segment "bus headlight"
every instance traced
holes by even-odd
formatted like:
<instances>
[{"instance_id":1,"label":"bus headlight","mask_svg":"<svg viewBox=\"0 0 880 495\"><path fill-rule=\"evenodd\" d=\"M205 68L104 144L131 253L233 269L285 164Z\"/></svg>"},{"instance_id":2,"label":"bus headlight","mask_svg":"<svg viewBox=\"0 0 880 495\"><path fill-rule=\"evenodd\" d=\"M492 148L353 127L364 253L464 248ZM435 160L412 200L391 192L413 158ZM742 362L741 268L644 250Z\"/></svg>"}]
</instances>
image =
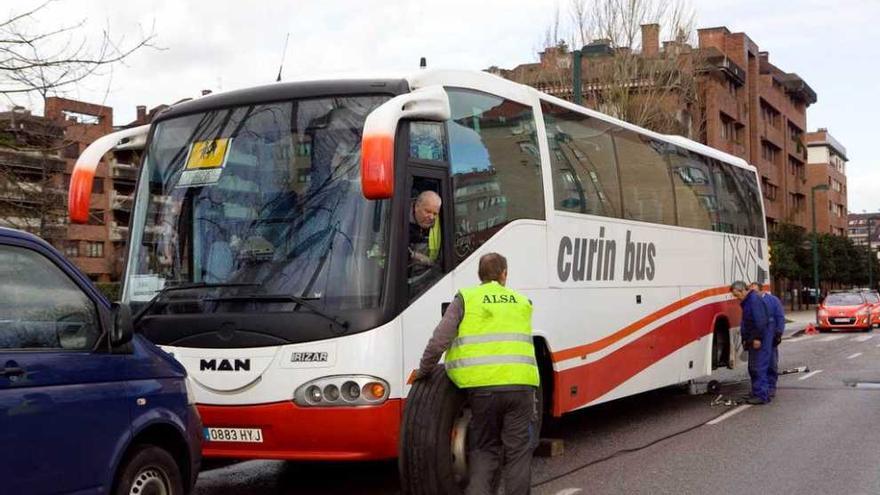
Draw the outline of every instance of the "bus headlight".
<instances>
[{"instance_id":1,"label":"bus headlight","mask_svg":"<svg viewBox=\"0 0 880 495\"><path fill-rule=\"evenodd\" d=\"M388 382L376 377L364 375L339 375L319 378L306 383L297 388L294 393L293 400L297 405L308 407L319 406L324 407L374 405L383 403L389 398L390 390Z\"/></svg>"}]
</instances>

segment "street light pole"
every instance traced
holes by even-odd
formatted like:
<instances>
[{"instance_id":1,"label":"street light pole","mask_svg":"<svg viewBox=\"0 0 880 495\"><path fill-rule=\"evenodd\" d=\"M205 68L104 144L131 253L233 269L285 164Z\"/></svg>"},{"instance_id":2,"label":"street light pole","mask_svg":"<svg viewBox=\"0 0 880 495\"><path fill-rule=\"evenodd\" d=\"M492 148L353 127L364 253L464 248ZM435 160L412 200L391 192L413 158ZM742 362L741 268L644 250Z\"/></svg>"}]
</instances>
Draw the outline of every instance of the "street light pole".
<instances>
[{"instance_id":1,"label":"street light pole","mask_svg":"<svg viewBox=\"0 0 880 495\"><path fill-rule=\"evenodd\" d=\"M868 288L873 290L873 268L872 251L871 244L872 230L872 226L873 218L868 216L867 221L868 230L867 235L867 246L868 256L867 260L868 264L869 283Z\"/></svg>"},{"instance_id":2,"label":"street light pole","mask_svg":"<svg viewBox=\"0 0 880 495\"><path fill-rule=\"evenodd\" d=\"M581 104L582 90L582 50L574 50L572 54L573 60L572 66L573 76L572 80L573 88L573 103L579 105Z\"/></svg>"},{"instance_id":3,"label":"street light pole","mask_svg":"<svg viewBox=\"0 0 880 495\"><path fill-rule=\"evenodd\" d=\"M819 291L818 248L816 225L816 215L815 192L818 190L828 190L828 184L819 184L811 188L812 225L812 242L813 264L813 268L814 288L816 292L815 298L815 302L818 303Z\"/></svg>"}]
</instances>

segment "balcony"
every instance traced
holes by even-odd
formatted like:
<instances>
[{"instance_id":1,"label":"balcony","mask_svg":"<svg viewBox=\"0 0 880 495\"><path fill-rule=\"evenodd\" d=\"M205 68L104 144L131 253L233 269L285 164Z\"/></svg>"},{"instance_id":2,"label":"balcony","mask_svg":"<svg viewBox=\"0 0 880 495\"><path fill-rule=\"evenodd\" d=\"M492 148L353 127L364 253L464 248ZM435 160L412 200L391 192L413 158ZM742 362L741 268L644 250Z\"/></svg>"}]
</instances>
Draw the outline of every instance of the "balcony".
<instances>
[{"instance_id":1,"label":"balcony","mask_svg":"<svg viewBox=\"0 0 880 495\"><path fill-rule=\"evenodd\" d=\"M112 191L110 195L111 204L111 208L115 210L127 211L131 211L133 200L133 195L126 195L115 192L117 191Z\"/></svg>"},{"instance_id":2,"label":"balcony","mask_svg":"<svg viewBox=\"0 0 880 495\"><path fill-rule=\"evenodd\" d=\"M124 241L127 239L129 231L129 226L120 226L116 221L111 223L109 238L112 241Z\"/></svg>"},{"instance_id":3,"label":"balcony","mask_svg":"<svg viewBox=\"0 0 880 495\"><path fill-rule=\"evenodd\" d=\"M12 168L26 169L36 171L44 171L50 173L64 172L66 169L66 162L58 156L46 155L36 152L12 151L0 151L0 166L4 166Z\"/></svg>"},{"instance_id":4,"label":"balcony","mask_svg":"<svg viewBox=\"0 0 880 495\"><path fill-rule=\"evenodd\" d=\"M123 163L114 163L111 168L112 170L111 175L114 180L129 181L133 182L136 181L138 169L132 165Z\"/></svg>"}]
</instances>

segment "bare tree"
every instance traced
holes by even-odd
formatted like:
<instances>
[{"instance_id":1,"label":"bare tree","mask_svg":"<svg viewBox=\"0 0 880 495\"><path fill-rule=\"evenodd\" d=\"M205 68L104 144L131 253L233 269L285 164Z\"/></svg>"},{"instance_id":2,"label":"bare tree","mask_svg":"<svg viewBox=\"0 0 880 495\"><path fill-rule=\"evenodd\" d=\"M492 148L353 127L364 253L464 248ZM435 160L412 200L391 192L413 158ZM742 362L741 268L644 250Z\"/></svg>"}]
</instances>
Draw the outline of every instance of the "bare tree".
<instances>
[{"instance_id":1,"label":"bare tree","mask_svg":"<svg viewBox=\"0 0 880 495\"><path fill-rule=\"evenodd\" d=\"M136 51L145 47L152 46L155 36L154 32L142 33L135 41L127 42L124 37L113 39L108 29L104 29L98 37L84 31L85 20L48 28L40 16L46 14L54 0L47 0L30 10L11 14L7 20L0 20L0 94L7 96L36 93L44 97L51 92L62 91L95 74L101 69L122 61Z\"/></svg>"},{"instance_id":2,"label":"bare tree","mask_svg":"<svg viewBox=\"0 0 880 495\"><path fill-rule=\"evenodd\" d=\"M696 137L700 131L700 98L698 84L699 54L691 46L695 25L695 14L687 0L570 0L568 6L569 25L560 29L567 29L576 46L591 45L590 56L583 58L583 95L585 104L620 119L661 132ZM549 65L544 63L539 74L532 74L532 81L522 81L529 84L563 88L561 96L570 97L571 70L561 64ZM658 39L670 40L661 46L646 47L646 40L641 39L643 25L656 24L661 28ZM558 14L547 33L560 31Z\"/></svg>"},{"instance_id":3,"label":"bare tree","mask_svg":"<svg viewBox=\"0 0 880 495\"><path fill-rule=\"evenodd\" d=\"M23 97L37 96L45 102L46 97L61 94L92 76L99 76L140 49L153 46L154 32L142 33L129 42L124 37L112 38L107 27L99 35L87 31L84 21L75 21L51 27L46 18L56 0L48 0L30 9L12 13L5 19L0 19L0 94L12 106ZM14 107L11 112L0 113L0 223L46 235L49 229L62 223L65 211L64 188L65 157L75 156L79 152L68 147L83 137L66 134L62 123L34 116L20 107Z\"/></svg>"}]
</instances>

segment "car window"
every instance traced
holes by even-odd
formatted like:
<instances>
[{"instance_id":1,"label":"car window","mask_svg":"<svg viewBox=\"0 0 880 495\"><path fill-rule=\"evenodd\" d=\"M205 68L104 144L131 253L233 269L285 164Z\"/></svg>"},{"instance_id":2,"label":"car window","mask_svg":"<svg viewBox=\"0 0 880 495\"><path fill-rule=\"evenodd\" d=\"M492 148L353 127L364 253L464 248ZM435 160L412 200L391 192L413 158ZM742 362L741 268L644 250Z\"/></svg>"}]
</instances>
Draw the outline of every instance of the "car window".
<instances>
[{"instance_id":1,"label":"car window","mask_svg":"<svg viewBox=\"0 0 880 495\"><path fill-rule=\"evenodd\" d=\"M880 296L877 295L877 293L867 292L864 295L864 296L866 300L869 304L875 304L880 301Z\"/></svg>"},{"instance_id":2,"label":"car window","mask_svg":"<svg viewBox=\"0 0 880 495\"><path fill-rule=\"evenodd\" d=\"M839 293L835 294L831 294L826 298L825 303L826 306L854 306L864 304L865 300L861 294L853 293Z\"/></svg>"},{"instance_id":3,"label":"car window","mask_svg":"<svg viewBox=\"0 0 880 495\"><path fill-rule=\"evenodd\" d=\"M77 285L57 266L41 254L21 247L0 245L0 349L54 349L77 350L92 349L99 335L100 331L95 305Z\"/></svg>"}]
</instances>

